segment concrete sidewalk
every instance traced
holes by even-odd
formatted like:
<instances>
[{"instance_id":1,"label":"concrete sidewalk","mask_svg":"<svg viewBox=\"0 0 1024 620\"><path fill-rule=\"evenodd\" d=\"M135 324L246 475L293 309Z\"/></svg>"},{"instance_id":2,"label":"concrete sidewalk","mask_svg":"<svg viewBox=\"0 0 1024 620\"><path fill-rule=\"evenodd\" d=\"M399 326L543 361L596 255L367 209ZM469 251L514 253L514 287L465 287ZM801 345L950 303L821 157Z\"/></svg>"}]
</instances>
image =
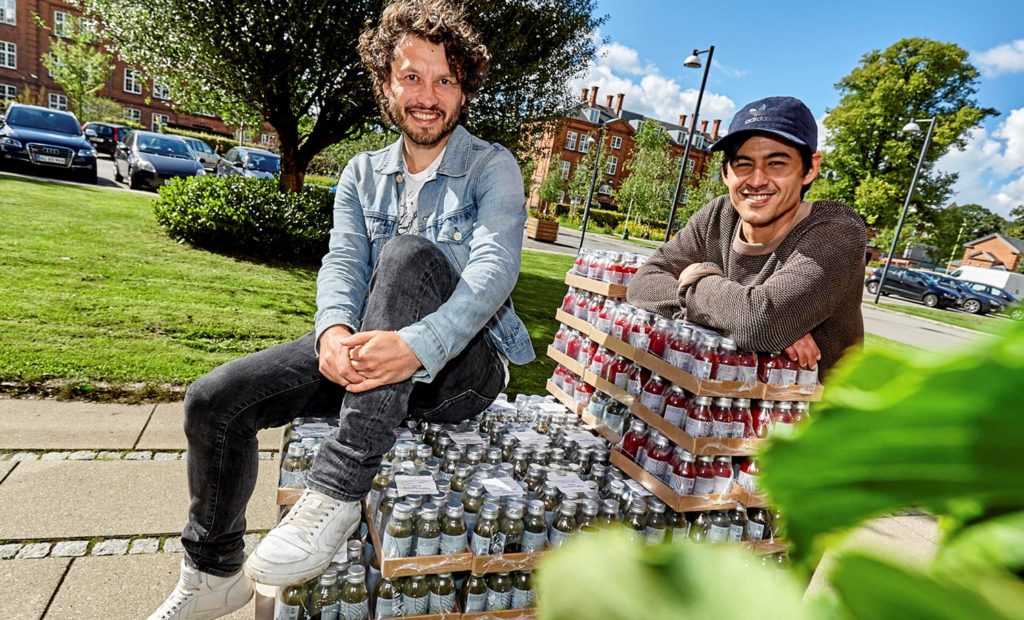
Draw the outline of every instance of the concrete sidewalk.
<instances>
[{"instance_id":1,"label":"concrete sidewalk","mask_svg":"<svg viewBox=\"0 0 1024 620\"><path fill-rule=\"evenodd\" d=\"M131 405L0 399L0 619L34 619L95 618L126 619L147 617L174 587L182 554L179 535L188 511L181 404ZM912 562L924 562L933 555L937 531L933 519L909 516L875 520L855 534L853 542L893 554ZM261 465L257 487L247 513L247 547L250 551L262 534L276 523L275 491L281 431L275 428L259 433ZM824 572L828 565L828 555L808 592L827 587ZM254 619L254 602L229 618Z\"/></svg>"}]
</instances>

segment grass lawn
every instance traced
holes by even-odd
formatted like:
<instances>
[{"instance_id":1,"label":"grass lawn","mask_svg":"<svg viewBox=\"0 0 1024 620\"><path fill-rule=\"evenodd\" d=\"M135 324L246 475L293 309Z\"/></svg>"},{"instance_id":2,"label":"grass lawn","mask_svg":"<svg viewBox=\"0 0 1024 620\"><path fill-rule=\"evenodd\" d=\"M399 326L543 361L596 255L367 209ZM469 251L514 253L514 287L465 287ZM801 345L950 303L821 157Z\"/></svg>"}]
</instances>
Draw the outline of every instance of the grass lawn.
<instances>
[{"instance_id":1,"label":"grass lawn","mask_svg":"<svg viewBox=\"0 0 1024 620\"><path fill-rule=\"evenodd\" d=\"M978 316L959 311L930 308L925 306L907 305L892 303L887 303L883 300L881 305L886 310L929 319L967 329L989 333L996 333L1002 331L1007 325L1006 320L985 316Z\"/></svg>"},{"instance_id":2,"label":"grass lawn","mask_svg":"<svg viewBox=\"0 0 1024 620\"><path fill-rule=\"evenodd\" d=\"M917 347L869 333L865 333L864 350L887 350L898 355L913 351L919 351Z\"/></svg>"},{"instance_id":3,"label":"grass lawn","mask_svg":"<svg viewBox=\"0 0 1024 620\"><path fill-rule=\"evenodd\" d=\"M166 388L183 386L221 363L298 336L312 327L316 268L256 263L199 250L169 240L154 220L151 198L129 193L0 177L0 209L6 221L0 231L0 266L5 274L4 294L0 296L0 379L9 393L38 386L65 395L84 395L97 389L104 394L142 398L175 397ZM563 278L572 258L526 252L522 276L513 297L519 313L529 325L539 360L525 367L513 367L511 391L542 392L554 365L542 354L557 328L553 316L564 292Z\"/></svg>"}]
</instances>

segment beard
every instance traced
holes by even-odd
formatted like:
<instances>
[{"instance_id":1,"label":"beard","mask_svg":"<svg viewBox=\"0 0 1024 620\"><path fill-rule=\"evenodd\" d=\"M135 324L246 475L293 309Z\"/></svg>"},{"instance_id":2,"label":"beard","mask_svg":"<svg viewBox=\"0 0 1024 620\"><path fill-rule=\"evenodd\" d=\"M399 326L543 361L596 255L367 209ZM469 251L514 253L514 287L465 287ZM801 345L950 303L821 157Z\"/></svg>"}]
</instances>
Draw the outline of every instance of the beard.
<instances>
[{"instance_id":1,"label":"beard","mask_svg":"<svg viewBox=\"0 0 1024 620\"><path fill-rule=\"evenodd\" d=\"M436 145L448 137L459 123L459 114L449 114L439 107L423 108L402 108L396 103L392 102L388 107L388 114L392 123L399 127L404 135L412 142L420 146L431 147ZM435 130L424 129L416 127L410 119L412 110L422 110L440 114L442 121L441 126Z\"/></svg>"}]
</instances>

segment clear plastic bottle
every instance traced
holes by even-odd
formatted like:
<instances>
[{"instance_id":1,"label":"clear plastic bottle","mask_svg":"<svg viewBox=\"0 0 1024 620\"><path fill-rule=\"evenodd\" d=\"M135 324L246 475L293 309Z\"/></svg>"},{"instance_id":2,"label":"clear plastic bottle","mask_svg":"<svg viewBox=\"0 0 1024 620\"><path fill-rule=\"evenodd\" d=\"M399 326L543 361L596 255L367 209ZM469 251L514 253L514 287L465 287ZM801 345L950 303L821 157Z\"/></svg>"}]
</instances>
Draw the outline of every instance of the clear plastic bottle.
<instances>
[{"instance_id":1,"label":"clear plastic bottle","mask_svg":"<svg viewBox=\"0 0 1024 620\"><path fill-rule=\"evenodd\" d=\"M460 601L460 605L463 611L467 613L474 613L486 611L487 607L487 586L484 574L471 573L465 581L463 585Z\"/></svg>"},{"instance_id":2,"label":"clear plastic bottle","mask_svg":"<svg viewBox=\"0 0 1024 620\"><path fill-rule=\"evenodd\" d=\"M578 530L578 526L575 516L577 508L575 502L566 499L559 507L558 513L552 523L548 536L551 546L555 548L559 547L574 533Z\"/></svg>"},{"instance_id":3,"label":"clear plastic bottle","mask_svg":"<svg viewBox=\"0 0 1024 620\"><path fill-rule=\"evenodd\" d=\"M293 443L288 446L287 456L282 460L281 467L280 486L284 488L292 488L301 489L306 487L306 479L308 472L308 468L305 456L305 447L299 443Z\"/></svg>"},{"instance_id":4,"label":"clear plastic bottle","mask_svg":"<svg viewBox=\"0 0 1024 620\"><path fill-rule=\"evenodd\" d=\"M440 545L441 529L439 521L439 508L430 502L421 506L415 526L415 538L414 555L418 557L439 555Z\"/></svg>"},{"instance_id":5,"label":"clear plastic bottle","mask_svg":"<svg viewBox=\"0 0 1024 620\"><path fill-rule=\"evenodd\" d=\"M407 557L411 556L413 537L413 525L412 521L413 509L410 505L404 502L398 502L394 507L391 517L386 527L381 545L381 551L384 558L396 558Z\"/></svg>"},{"instance_id":6,"label":"clear plastic bottle","mask_svg":"<svg viewBox=\"0 0 1024 620\"><path fill-rule=\"evenodd\" d=\"M512 591L511 577L509 572L501 572L488 575L486 582L487 587L486 608L487 611L499 611L509 609L511 605Z\"/></svg>"},{"instance_id":7,"label":"clear plastic bottle","mask_svg":"<svg viewBox=\"0 0 1024 620\"><path fill-rule=\"evenodd\" d=\"M479 517L474 527L470 545L473 553L478 556L493 554L492 547L492 543L499 533L498 515L500 510L498 505L487 501L480 510Z\"/></svg>"},{"instance_id":8,"label":"clear plastic bottle","mask_svg":"<svg viewBox=\"0 0 1024 620\"><path fill-rule=\"evenodd\" d=\"M532 500L528 502L528 510L524 520L524 528L521 547L523 552L538 552L543 550L547 544L547 525L545 519L545 506L543 502L538 500Z\"/></svg>"},{"instance_id":9,"label":"clear plastic bottle","mask_svg":"<svg viewBox=\"0 0 1024 620\"><path fill-rule=\"evenodd\" d=\"M641 499L636 499L630 503L624 519L623 524L635 542L642 543L646 540L647 516L647 509L646 502Z\"/></svg>"},{"instance_id":10,"label":"clear plastic bottle","mask_svg":"<svg viewBox=\"0 0 1024 620\"><path fill-rule=\"evenodd\" d=\"M454 580L451 573L441 573L428 582L428 609L430 614L436 614L451 613L455 608L455 602L456 596Z\"/></svg>"},{"instance_id":11,"label":"clear plastic bottle","mask_svg":"<svg viewBox=\"0 0 1024 620\"><path fill-rule=\"evenodd\" d=\"M738 503L735 507L727 512L730 522L728 540L732 542L740 542L747 539L747 523L748 519L746 513L746 509L742 503Z\"/></svg>"},{"instance_id":12,"label":"clear plastic bottle","mask_svg":"<svg viewBox=\"0 0 1024 620\"><path fill-rule=\"evenodd\" d=\"M413 575L404 582L402 597L405 614L409 616L424 615L429 612L429 590L425 575Z\"/></svg>"},{"instance_id":13,"label":"clear plastic bottle","mask_svg":"<svg viewBox=\"0 0 1024 620\"><path fill-rule=\"evenodd\" d=\"M668 529L665 515L666 505L662 502L656 499L652 499L648 502L647 519L645 529L645 542L648 544L658 544L665 541Z\"/></svg>"},{"instance_id":14,"label":"clear plastic bottle","mask_svg":"<svg viewBox=\"0 0 1024 620\"><path fill-rule=\"evenodd\" d=\"M714 510L709 515L710 525L708 533L708 543L720 543L728 541L731 523L726 512L722 510Z\"/></svg>"}]
</instances>

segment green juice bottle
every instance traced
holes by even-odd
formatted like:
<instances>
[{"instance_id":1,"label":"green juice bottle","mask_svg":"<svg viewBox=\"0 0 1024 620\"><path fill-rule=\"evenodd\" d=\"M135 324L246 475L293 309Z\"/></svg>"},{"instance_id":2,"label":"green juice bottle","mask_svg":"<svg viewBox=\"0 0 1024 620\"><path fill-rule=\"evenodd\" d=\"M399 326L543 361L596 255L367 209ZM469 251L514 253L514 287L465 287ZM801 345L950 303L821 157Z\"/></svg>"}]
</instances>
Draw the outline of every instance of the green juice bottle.
<instances>
[{"instance_id":1,"label":"green juice bottle","mask_svg":"<svg viewBox=\"0 0 1024 620\"><path fill-rule=\"evenodd\" d=\"M337 583L338 573L332 568L328 568L321 576L309 595L309 620L340 620L341 603L340 599L341 593Z\"/></svg>"}]
</instances>

